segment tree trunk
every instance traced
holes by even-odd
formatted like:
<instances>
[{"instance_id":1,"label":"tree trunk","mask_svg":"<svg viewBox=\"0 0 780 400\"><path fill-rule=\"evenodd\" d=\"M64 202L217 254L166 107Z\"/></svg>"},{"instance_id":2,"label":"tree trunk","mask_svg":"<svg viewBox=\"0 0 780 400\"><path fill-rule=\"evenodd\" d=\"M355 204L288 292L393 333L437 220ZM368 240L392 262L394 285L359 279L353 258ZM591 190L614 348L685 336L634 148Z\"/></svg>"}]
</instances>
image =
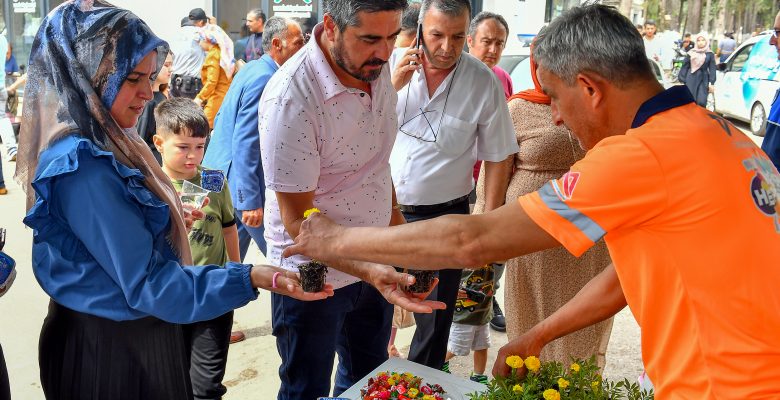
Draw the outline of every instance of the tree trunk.
<instances>
[{"instance_id":1,"label":"tree trunk","mask_svg":"<svg viewBox=\"0 0 780 400\"><path fill-rule=\"evenodd\" d=\"M688 0L688 24L689 28L687 30L691 32L701 32L701 20L702 4L702 0Z\"/></svg>"},{"instance_id":2,"label":"tree trunk","mask_svg":"<svg viewBox=\"0 0 780 400\"><path fill-rule=\"evenodd\" d=\"M703 31L707 32L711 35L711 22L712 18L711 16L712 4L712 0L706 0L706 4L705 11L703 18Z\"/></svg>"},{"instance_id":3,"label":"tree trunk","mask_svg":"<svg viewBox=\"0 0 780 400\"><path fill-rule=\"evenodd\" d=\"M668 12L671 16L670 24L670 28L678 31L682 30L681 22L682 18L679 14L680 4L681 0L669 0L668 9L667 7Z\"/></svg>"}]
</instances>

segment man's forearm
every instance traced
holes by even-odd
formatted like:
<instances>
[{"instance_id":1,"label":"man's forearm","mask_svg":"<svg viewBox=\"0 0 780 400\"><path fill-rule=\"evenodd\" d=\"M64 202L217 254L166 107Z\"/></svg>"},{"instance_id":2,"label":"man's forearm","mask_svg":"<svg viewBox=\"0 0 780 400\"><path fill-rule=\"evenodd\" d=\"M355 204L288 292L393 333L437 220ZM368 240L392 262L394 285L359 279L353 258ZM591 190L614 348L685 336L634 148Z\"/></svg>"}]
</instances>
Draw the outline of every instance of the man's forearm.
<instances>
[{"instance_id":1,"label":"man's forearm","mask_svg":"<svg viewBox=\"0 0 780 400\"><path fill-rule=\"evenodd\" d=\"M503 161L497 162L484 161L483 163L485 170L484 181L485 191L485 212L493 210L503 205L505 202L506 193L512 173L512 163L514 159L514 154Z\"/></svg>"},{"instance_id":2,"label":"man's forearm","mask_svg":"<svg viewBox=\"0 0 780 400\"><path fill-rule=\"evenodd\" d=\"M512 203L485 214L475 215L448 215L428 220L386 228L365 227L357 228L329 228L331 233L322 239L329 249L322 250L337 257L419 269L459 268L481 266L488 262L509 258L557 246L558 242L534 223L518 204Z\"/></svg>"},{"instance_id":3,"label":"man's forearm","mask_svg":"<svg viewBox=\"0 0 780 400\"><path fill-rule=\"evenodd\" d=\"M611 264L590 281L570 300L550 316L531 329L539 339L543 345L568 334L610 318L626 306L626 301L613 264Z\"/></svg>"}]
</instances>

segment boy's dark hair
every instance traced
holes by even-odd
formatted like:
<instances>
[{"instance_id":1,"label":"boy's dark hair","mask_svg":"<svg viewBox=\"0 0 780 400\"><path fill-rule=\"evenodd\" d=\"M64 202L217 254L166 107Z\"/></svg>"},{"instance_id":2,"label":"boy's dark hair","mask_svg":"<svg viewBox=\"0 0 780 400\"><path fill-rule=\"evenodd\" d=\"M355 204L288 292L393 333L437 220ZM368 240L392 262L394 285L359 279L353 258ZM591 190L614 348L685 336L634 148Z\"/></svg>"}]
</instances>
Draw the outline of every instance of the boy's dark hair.
<instances>
[{"instance_id":1,"label":"boy's dark hair","mask_svg":"<svg viewBox=\"0 0 780 400\"><path fill-rule=\"evenodd\" d=\"M168 99L163 101L156 106L154 113L156 124L156 131L158 135L165 135L172 134L203 138L208 137L210 129L208 120L205 115L202 109L189 98L179 97Z\"/></svg>"}]
</instances>

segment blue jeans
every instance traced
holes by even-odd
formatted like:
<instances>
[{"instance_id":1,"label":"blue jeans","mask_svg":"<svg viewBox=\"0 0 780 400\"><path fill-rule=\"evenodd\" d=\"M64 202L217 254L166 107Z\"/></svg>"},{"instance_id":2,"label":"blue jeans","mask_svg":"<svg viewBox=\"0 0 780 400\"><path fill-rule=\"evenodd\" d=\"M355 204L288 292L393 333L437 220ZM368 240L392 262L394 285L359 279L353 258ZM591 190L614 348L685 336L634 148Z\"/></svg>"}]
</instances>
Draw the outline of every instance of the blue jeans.
<instances>
[{"instance_id":1,"label":"blue jeans","mask_svg":"<svg viewBox=\"0 0 780 400\"><path fill-rule=\"evenodd\" d=\"M262 253L266 256L267 248L264 236L264 226L262 223L259 227L255 228L247 226L242 223L242 211L238 210L235 210L235 215L239 241L240 256L242 263L247 253L249 246L253 239Z\"/></svg>"},{"instance_id":2,"label":"blue jeans","mask_svg":"<svg viewBox=\"0 0 780 400\"><path fill-rule=\"evenodd\" d=\"M441 301L448 306L443 310L435 310L429 314L421 314L415 313L416 328L411 344L408 359L414 362L436 369L442 369L446 355L450 329L452 323L455 303L460 283L462 270L454 269L443 269L438 272L439 283L427 298L431 300ZM429 212L421 213L403 213L407 223L413 223L417 221L426 220L449 214L470 214L468 199L449 206L445 206Z\"/></svg>"},{"instance_id":3,"label":"blue jeans","mask_svg":"<svg viewBox=\"0 0 780 400\"><path fill-rule=\"evenodd\" d=\"M336 397L388 359L387 346L390 334L393 311L393 306L385 300L377 290L365 282L358 282L334 291L335 295L325 300L307 302L272 293L272 325L282 363L279 369L281 384L277 400L309 400L329 396L334 357L337 353L339 358L334 391Z\"/></svg>"}]
</instances>

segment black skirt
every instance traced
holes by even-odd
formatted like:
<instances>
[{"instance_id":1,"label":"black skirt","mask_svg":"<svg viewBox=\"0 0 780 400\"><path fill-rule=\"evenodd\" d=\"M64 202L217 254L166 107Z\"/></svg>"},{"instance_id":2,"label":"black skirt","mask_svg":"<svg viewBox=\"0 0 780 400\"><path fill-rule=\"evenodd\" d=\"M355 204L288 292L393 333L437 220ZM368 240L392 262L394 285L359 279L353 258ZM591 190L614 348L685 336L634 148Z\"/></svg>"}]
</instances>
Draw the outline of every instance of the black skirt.
<instances>
[{"instance_id":1,"label":"black skirt","mask_svg":"<svg viewBox=\"0 0 780 400\"><path fill-rule=\"evenodd\" d=\"M130 321L119 322L75 311L51 301L48 314L43 324L39 344L39 360L42 386L46 398L52 400L136 400L141 399L158 400L192 400L188 358L180 326L151 317Z\"/></svg>"}]
</instances>

